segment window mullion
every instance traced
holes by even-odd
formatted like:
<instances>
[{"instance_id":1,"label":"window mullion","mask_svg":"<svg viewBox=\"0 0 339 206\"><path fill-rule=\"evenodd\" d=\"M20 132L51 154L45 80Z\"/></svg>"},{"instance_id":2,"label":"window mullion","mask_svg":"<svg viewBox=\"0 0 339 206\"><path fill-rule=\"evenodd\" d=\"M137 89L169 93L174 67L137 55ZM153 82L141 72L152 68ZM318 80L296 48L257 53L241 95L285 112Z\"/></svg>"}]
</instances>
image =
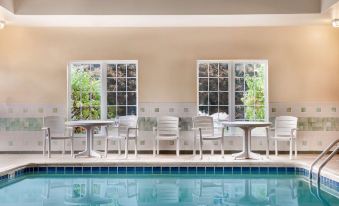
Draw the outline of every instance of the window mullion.
<instances>
[{"instance_id":1,"label":"window mullion","mask_svg":"<svg viewBox=\"0 0 339 206\"><path fill-rule=\"evenodd\" d=\"M101 118L102 120L106 120L107 118L107 65L106 63L102 63L101 66L101 102L100 106L101 110Z\"/></svg>"}]
</instances>

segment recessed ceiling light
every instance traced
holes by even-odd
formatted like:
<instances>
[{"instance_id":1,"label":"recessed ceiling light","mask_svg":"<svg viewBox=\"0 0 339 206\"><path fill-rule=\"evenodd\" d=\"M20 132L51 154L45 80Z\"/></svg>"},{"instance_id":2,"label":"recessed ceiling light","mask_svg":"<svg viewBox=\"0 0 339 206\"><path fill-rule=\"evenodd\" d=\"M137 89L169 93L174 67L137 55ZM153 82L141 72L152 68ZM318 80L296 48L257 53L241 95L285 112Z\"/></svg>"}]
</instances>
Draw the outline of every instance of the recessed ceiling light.
<instances>
[{"instance_id":1,"label":"recessed ceiling light","mask_svg":"<svg viewBox=\"0 0 339 206\"><path fill-rule=\"evenodd\" d=\"M332 26L335 27L339 27L339 19L334 19L332 22Z\"/></svg>"},{"instance_id":2,"label":"recessed ceiling light","mask_svg":"<svg viewBox=\"0 0 339 206\"><path fill-rule=\"evenodd\" d=\"M4 20L0 20L0 29L3 29L5 26L6 22Z\"/></svg>"}]
</instances>

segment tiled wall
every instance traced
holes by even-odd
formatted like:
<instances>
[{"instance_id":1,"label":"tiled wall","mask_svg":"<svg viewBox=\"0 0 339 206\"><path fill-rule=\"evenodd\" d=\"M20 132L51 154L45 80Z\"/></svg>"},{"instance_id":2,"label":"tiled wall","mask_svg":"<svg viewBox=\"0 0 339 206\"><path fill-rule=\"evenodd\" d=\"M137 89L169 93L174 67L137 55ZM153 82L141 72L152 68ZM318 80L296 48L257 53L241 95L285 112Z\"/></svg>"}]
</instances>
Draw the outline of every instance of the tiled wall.
<instances>
[{"instance_id":1,"label":"tiled wall","mask_svg":"<svg viewBox=\"0 0 339 206\"><path fill-rule=\"evenodd\" d=\"M43 116L54 115L66 116L66 112L65 105L42 105L14 104L9 105L5 104L0 104L0 151L37 151L41 150L42 144L42 134L40 130ZM332 141L339 137L339 103L282 103L270 102L270 121L274 121L274 117L282 115L290 115L299 117L298 128L299 126L298 145L299 151L317 151L321 150ZM156 117L166 115L180 116L180 125L182 129L181 135L182 135L181 150L191 150L193 144L191 127L192 123L191 117L196 115L196 103L139 103L139 124L140 132L138 144L140 150L150 150L153 148L152 139L152 129L156 124ZM229 136L225 137L225 150L240 150L242 147L241 133L234 136ZM257 150L261 150L265 149L265 139L263 134L254 137L252 143L252 147ZM162 149L169 150L175 149L174 141L164 142L160 143ZM76 149L80 150L85 147L85 139L79 139L76 143ZM96 149L103 149L104 142L101 138L94 141ZM219 147L217 142L206 143L205 148L209 149L213 148L217 150ZM288 150L288 143L283 142L278 146L282 150ZM56 149L61 149L62 142L57 142L52 145ZM114 141L108 146L112 149L118 148Z\"/></svg>"}]
</instances>

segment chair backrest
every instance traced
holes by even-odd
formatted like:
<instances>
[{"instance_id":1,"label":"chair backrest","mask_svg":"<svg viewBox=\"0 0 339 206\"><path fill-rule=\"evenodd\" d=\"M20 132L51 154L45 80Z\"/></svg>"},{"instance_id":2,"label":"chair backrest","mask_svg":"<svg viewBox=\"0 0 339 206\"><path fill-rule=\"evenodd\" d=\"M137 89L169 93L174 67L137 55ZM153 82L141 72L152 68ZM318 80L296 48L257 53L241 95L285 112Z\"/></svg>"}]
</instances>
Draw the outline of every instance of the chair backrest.
<instances>
[{"instance_id":1,"label":"chair backrest","mask_svg":"<svg viewBox=\"0 0 339 206\"><path fill-rule=\"evenodd\" d=\"M205 137L214 136L214 124L213 117L207 116L198 116L193 118L193 128L201 128L202 136ZM197 131L196 135L198 136L200 135L199 131Z\"/></svg>"},{"instance_id":2,"label":"chair backrest","mask_svg":"<svg viewBox=\"0 0 339 206\"><path fill-rule=\"evenodd\" d=\"M124 135L128 133L127 132L128 128L137 128L138 124L138 117L134 115L129 115L127 116L120 116L118 120L119 124L118 131L119 135L124 134ZM130 135L137 135L137 130L131 130L130 133Z\"/></svg>"},{"instance_id":3,"label":"chair backrest","mask_svg":"<svg viewBox=\"0 0 339 206\"><path fill-rule=\"evenodd\" d=\"M278 136L291 136L291 129L297 128L297 122L298 118L297 117L289 116L277 116L275 120L275 135Z\"/></svg>"},{"instance_id":4,"label":"chair backrest","mask_svg":"<svg viewBox=\"0 0 339 206\"><path fill-rule=\"evenodd\" d=\"M47 116L43 118L43 127L47 127L50 128L51 136L60 135L65 135L65 121L64 117L60 116Z\"/></svg>"},{"instance_id":5,"label":"chair backrest","mask_svg":"<svg viewBox=\"0 0 339 206\"><path fill-rule=\"evenodd\" d=\"M178 136L179 134L179 119L178 117L168 116L162 116L164 117L159 117L157 120L157 134L160 136Z\"/></svg>"}]
</instances>

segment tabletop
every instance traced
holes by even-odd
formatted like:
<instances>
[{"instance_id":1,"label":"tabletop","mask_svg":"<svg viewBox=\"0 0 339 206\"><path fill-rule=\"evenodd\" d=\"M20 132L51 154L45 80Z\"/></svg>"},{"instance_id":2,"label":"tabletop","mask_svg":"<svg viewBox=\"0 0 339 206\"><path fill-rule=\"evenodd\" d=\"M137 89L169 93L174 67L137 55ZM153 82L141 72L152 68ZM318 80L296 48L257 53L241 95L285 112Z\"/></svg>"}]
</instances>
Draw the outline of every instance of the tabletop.
<instances>
[{"instance_id":1,"label":"tabletop","mask_svg":"<svg viewBox=\"0 0 339 206\"><path fill-rule=\"evenodd\" d=\"M245 121L237 121L235 122L227 122L221 123L225 126L243 127L264 127L269 126L273 123L269 122L261 122Z\"/></svg>"},{"instance_id":2,"label":"tabletop","mask_svg":"<svg viewBox=\"0 0 339 206\"><path fill-rule=\"evenodd\" d=\"M81 120L77 121L69 121L65 122L65 125L72 126L98 126L102 125L115 124L115 121L103 120Z\"/></svg>"}]
</instances>

